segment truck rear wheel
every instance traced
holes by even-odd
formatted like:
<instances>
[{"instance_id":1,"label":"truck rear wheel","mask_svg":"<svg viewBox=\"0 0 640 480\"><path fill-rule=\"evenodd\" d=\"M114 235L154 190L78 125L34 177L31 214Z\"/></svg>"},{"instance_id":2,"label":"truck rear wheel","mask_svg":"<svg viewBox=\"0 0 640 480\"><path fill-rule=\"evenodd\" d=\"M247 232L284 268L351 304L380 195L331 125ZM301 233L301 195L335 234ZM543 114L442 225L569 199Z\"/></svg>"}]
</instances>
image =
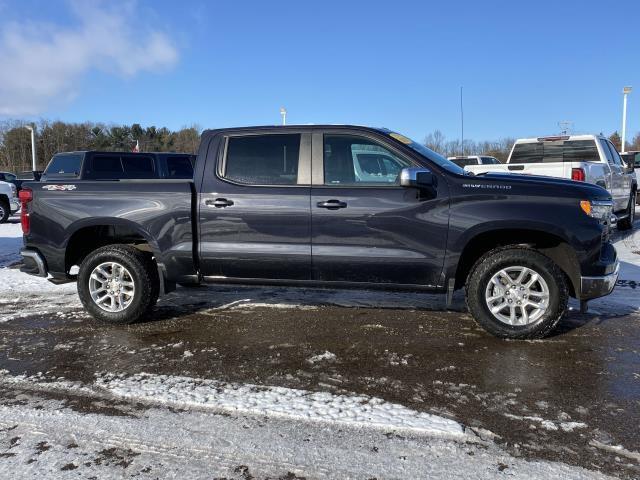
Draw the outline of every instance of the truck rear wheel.
<instances>
[{"instance_id":1,"label":"truck rear wheel","mask_svg":"<svg viewBox=\"0 0 640 480\"><path fill-rule=\"evenodd\" d=\"M156 302L159 294L159 280L155 262L145 253L129 245L108 245L92 252L84 259L80 267L78 277L78 294L85 309L96 319L110 324L129 324L135 322L148 312Z\"/></svg>"},{"instance_id":2,"label":"truck rear wheel","mask_svg":"<svg viewBox=\"0 0 640 480\"><path fill-rule=\"evenodd\" d=\"M514 246L493 250L479 259L470 272L466 284L466 299L468 308L477 323L491 334L501 338L522 339L542 338L552 331L565 313L568 301L568 289L565 275L554 262L534 249Z\"/></svg>"}]
</instances>

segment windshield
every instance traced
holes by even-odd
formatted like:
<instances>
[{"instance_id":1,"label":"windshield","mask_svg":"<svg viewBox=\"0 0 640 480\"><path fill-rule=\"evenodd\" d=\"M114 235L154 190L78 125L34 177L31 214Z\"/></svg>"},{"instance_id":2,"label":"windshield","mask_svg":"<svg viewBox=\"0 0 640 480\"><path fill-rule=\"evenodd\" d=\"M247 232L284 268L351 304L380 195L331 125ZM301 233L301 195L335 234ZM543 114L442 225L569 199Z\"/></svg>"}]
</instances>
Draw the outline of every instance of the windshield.
<instances>
[{"instance_id":1,"label":"windshield","mask_svg":"<svg viewBox=\"0 0 640 480\"><path fill-rule=\"evenodd\" d=\"M446 158L423 145L395 132L387 131L385 132L392 138L404 144L430 161L436 164L440 167L454 174L463 175L467 174L464 169Z\"/></svg>"}]
</instances>

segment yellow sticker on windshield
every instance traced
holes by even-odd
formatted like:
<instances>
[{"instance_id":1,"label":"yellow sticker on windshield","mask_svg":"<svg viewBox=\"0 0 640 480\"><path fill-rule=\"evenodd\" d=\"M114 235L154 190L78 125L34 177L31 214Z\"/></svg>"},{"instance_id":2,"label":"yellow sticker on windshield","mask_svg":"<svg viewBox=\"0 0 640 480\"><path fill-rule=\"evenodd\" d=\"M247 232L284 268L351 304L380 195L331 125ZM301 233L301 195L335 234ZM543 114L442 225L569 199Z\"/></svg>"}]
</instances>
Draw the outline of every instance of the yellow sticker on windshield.
<instances>
[{"instance_id":1,"label":"yellow sticker on windshield","mask_svg":"<svg viewBox=\"0 0 640 480\"><path fill-rule=\"evenodd\" d=\"M412 143L413 143L412 140L400 134L396 133L390 133L389 135L393 138L403 143L408 145Z\"/></svg>"}]
</instances>

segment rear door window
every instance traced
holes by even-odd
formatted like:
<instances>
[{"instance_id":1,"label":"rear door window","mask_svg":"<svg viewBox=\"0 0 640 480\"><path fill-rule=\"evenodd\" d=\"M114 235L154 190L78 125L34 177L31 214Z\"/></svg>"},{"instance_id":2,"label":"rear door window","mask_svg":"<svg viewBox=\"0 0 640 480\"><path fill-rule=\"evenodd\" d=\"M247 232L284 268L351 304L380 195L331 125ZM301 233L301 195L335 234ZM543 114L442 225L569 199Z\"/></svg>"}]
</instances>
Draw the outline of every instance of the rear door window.
<instances>
[{"instance_id":1,"label":"rear door window","mask_svg":"<svg viewBox=\"0 0 640 480\"><path fill-rule=\"evenodd\" d=\"M82 164L83 154L58 154L53 156L43 175L48 179L61 178L74 178L79 176Z\"/></svg>"},{"instance_id":2,"label":"rear door window","mask_svg":"<svg viewBox=\"0 0 640 480\"><path fill-rule=\"evenodd\" d=\"M601 147L608 163L612 165L616 163L615 162L607 141L603 139L600 139Z\"/></svg>"},{"instance_id":3,"label":"rear door window","mask_svg":"<svg viewBox=\"0 0 640 480\"><path fill-rule=\"evenodd\" d=\"M599 161L599 157L595 142L592 140L568 140L564 141L560 141L517 143L514 147L509 163L542 163L565 162L588 161Z\"/></svg>"},{"instance_id":4,"label":"rear door window","mask_svg":"<svg viewBox=\"0 0 640 480\"><path fill-rule=\"evenodd\" d=\"M229 137L227 145L227 151L225 160L223 177L233 182L250 185L296 185L297 181L301 134L270 134L268 135L251 135L236 137Z\"/></svg>"},{"instance_id":5,"label":"rear door window","mask_svg":"<svg viewBox=\"0 0 640 480\"><path fill-rule=\"evenodd\" d=\"M613 163L617 165L622 165L622 161L615 147L610 141L606 141L607 146L608 146L611 153L611 156L613 160Z\"/></svg>"}]
</instances>

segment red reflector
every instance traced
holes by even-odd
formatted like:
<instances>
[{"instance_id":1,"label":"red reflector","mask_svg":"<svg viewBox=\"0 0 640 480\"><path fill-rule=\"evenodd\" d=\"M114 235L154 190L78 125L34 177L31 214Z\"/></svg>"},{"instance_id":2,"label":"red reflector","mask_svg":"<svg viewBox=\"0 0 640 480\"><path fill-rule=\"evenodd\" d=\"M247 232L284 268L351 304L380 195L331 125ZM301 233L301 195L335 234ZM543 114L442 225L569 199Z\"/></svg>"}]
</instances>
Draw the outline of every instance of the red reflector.
<instances>
[{"instance_id":1,"label":"red reflector","mask_svg":"<svg viewBox=\"0 0 640 480\"><path fill-rule=\"evenodd\" d=\"M580 168L572 168L572 174L571 176L572 180L577 181L585 181L586 177L584 169Z\"/></svg>"},{"instance_id":2,"label":"red reflector","mask_svg":"<svg viewBox=\"0 0 640 480\"><path fill-rule=\"evenodd\" d=\"M33 193L31 189L27 188L23 188L19 193L19 199L21 203L21 224L22 230L24 235L28 235L30 231L30 216L28 210L28 203L32 201L33 197Z\"/></svg>"}]
</instances>

